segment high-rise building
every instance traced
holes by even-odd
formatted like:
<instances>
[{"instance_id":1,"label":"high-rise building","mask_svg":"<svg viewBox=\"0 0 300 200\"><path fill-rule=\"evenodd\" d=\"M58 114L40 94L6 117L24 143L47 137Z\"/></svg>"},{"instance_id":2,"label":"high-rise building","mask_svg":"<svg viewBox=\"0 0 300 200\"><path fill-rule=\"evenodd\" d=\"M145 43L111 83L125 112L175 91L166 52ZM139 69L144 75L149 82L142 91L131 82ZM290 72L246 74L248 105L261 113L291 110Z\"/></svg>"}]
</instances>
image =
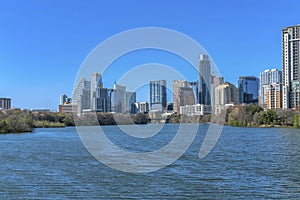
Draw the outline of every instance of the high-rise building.
<instances>
[{"instance_id":1,"label":"high-rise building","mask_svg":"<svg viewBox=\"0 0 300 200\"><path fill-rule=\"evenodd\" d=\"M199 81L192 81L194 82L189 82L189 84L192 89L194 93L195 103L198 104L199 102L199 90L198 85L199 87L198 82Z\"/></svg>"},{"instance_id":2,"label":"high-rise building","mask_svg":"<svg viewBox=\"0 0 300 200\"><path fill-rule=\"evenodd\" d=\"M125 111L127 113L131 113L132 115L135 111L134 112L135 108L134 102L135 103L136 101L136 92L126 91L126 96Z\"/></svg>"},{"instance_id":3,"label":"high-rise building","mask_svg":"<svg viewBox=\"0 0 300 200\"><path fill-rule=\"evenodd\" d=\"M95 110L99 112L110 112L111 102L110 95L110 91L111 89L106 88L102 88L98 87L96 91L95 106Z\"/></svg>"},{"instance_id":4,"label":"high-rise building","mask_svg":"<svg viewBox=\"0 0 300 200\"><path fill-rule=\"evenodd\" d=\"M220 85L223 84L224 84L224 77L216 76L212 76L212 81L215 88Z\"/></svg>"},{"instance_id":5,"label":"high-rise building","mask_svg":"<svg viewBox=\"0 0 300 200\"><path fill-rule=\"evenodd\" d=\"M126 86L123 86L115 83L114 86L113 92L111 94L111 108L112 112L121 113L125 112L126 104Z\"/></svg>"},{"instance_id":6,"label":"high-rise building","mask_svg":"<svg viewBox=\"0 0 300 200\"><path fill-rule=\"evenodd\" d=\"M299 67L300 61L300 25L295 25L297 26L292 26L282 29L282 72L283 76L282 85L283 90L282 95L282 99L283 103L282 107L285 109L292 108L300 108L300 71Z\"/></svg>"},{"instance_id":7,"label":"high-rise building","mask_svg":"<svg viewBox=\"0 0 300 200\"><path fill-rule=\"evenodd\" d=\"M192 88L190 87L180 87L179 90L179 106L191 105L195 105L195 101L194 92Z\"/></svg>"},{"instance_id":8,"label":"high-rise building","mask_svg":"<svg viewBox=\"0 0 300 200\"><path fill-rule=\"evenodd\" d=\"M166 109L167 103L167 99L166 84L166 80L159 80L157 81L150 81L150 106L151 110L158 110L162 111Z\"/></svg>"},{"instance_id":9,"label":"high-rise building","mask_svg":"<svg viewBox=\"0 0 300 200\"><path fill-rule=\"evenodd\" d=\"M189 82L184 80L173 80L173 110L178 113L179 113L180 107L180 88L185 88L189 87Z\"/></svg>"},{"instance_id":10,"label":"high-rise building","mask_svg":"<svg viewBox=\"0 0 300 200\"><path fill-rule=\"evenodd\" d=\"M275 107L277 108L281 108L281 103L282 105L281 99L283 98L277 98L277 96L271 95L270 96L271 93L269 92L267 97L266 92L267 91L273 91L275 88L277 92L281 94L282 73L281 71L277 69L268 70L270 69L268 69L260 73L260 79L259 98L259 105L265 109L269 109L271 107L266 105L266 101L271 102L275 101L278 102ZM276 100L274 99L269 99L272 98L276 98ZM274 106L270 106L273 108L274 108Z\"/></svg>"},{"instance_id":11,"label":"high-rise building","mask_svg":"<svg viewBox=\"0 0 300 200\"><path fill-rule=\"evenodd\" d=\"M11 99L9 98L0 98L0 110L12 109L11 108Z\"/></svg>"},{"instance_id":12,"label":"high-rise building","mask_svg":"<svg viewBox=\"0 0 300 200\"><path fill-rule=\"evenodd\" d=\"M210 56L201 54L200 57L198 67L198 80L199 98L199 103L202 104L207 105L211 105L211 95L210 93L212 85L211 70L211 66L209 57Z\"/></svg>"},{"instance_id":13,"label":"high-rise building","mask_svg":"<svg viewBox=\"0 0 300 200\"><path fill-rule=\"evenodd\" d=\"M212 84L211 95L212 99L211 97L212 112L215 113L216 111L215 112L216 106L215 91L215 90L219 85L224 84L224 78L219 76L212 76Z\"/></svg>"},{"instance_id":14,"label":"high-rise building","mask_svg":"<svg viewBox=\"0 0 300 200\"><path fill-rule=\"evenodd\" d=\"M84 109L91 109L91 82L82 77L78 83L74 91L72 98L73 103L77 106L79 112L80 112Z\"/></svg>"},{"instance_id":15,"label":"high-rise building","mask_svg":"<svg viewBox=\"0 0 300 200\"><path fill-rule=\"evenodd\" d=\"M103 88L103 86L102 77L100 73L93 73L91 76L90 82L91 86L91 109L96 110L96 99L98 98L97 95L97 89L99 88Z\"/></svg>"},{"instance_id":16,"label":"high-rise building","mask_svg":"<svg viewBox=\"0 0 300 200\"><path fill-rule=\"evenodd\" d=\"M238 102L240 103L253 104L257 104L258 102L259 81L259 79L253 76L240 76L238 82Z\"/></svg>"},{"instance_id":17,"label":"high-rise building","mask_svg":"<svg viewBox=\"0 0 300 200\"><path fill-rule=\"evenodd\" d=\"M233 104L237 103L238 99L237 100L238 93L238 89L232 84L228 82L225 83L220 85L215 88L215 110L214 110L216 114L222 113L221 112L224 108L225 110L225 105L228 104Z\"/></svg>"},{"instance_id":18,"label":"high-rise building","mask_svg":"<svg viewBox=\"0 0 300 200\"><path fill-rule=\"evenodd\" d=\"M282 93L281 84L271 84L269 85L265 85L263 86L264 96L264 109L273 109L282 108Z\"/></svg>"}]
</instances>

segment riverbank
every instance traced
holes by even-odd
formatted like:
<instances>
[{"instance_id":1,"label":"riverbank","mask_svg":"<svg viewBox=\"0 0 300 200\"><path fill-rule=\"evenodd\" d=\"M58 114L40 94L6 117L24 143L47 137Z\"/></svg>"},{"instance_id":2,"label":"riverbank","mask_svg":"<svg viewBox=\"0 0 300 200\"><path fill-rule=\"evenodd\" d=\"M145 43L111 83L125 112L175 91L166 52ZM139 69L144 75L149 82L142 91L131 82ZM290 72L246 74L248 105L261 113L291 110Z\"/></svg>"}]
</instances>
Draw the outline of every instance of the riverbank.
<instances>
[{"instance_id":1,"label":"riverbank","mask_svg":"<svg viewBox=\"0 0 300 200\"><path fill-rule=\"evenodd\" d=\"M34 112L23 110L14 109L12 110L4 110L0 111L0 134L11 133L32 132L34 128L51 128L71 126L80 125L82 126L107 125L144 124L151 122L148 115L140 113L136 114L107 113L87 114L80 116L75 116L75 120L72 114L49 112ZM300 128L300 110L282 110L282 109L263 111L263 109L256 105L240 105L238 106L231 107L222 114L224 120L220 123L231 126L240 127L251 127L270 128L274 127L287 128ZM212 115L196 116L189 116L178 114L172 114L165 119L166 123L218 123L218 117Z\"/></svg>"}]
</instances>

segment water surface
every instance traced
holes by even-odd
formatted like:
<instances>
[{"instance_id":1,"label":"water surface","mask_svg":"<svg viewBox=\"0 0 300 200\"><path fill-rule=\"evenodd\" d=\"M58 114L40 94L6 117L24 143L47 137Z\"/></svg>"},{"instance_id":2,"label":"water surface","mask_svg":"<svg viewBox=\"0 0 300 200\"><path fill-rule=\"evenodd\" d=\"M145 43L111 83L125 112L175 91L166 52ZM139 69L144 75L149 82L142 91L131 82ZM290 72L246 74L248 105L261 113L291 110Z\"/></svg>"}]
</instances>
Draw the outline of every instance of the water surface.
<instances>
[{"instance_id":1,"label":"water surface","mask_svg":"<svg viewBox=\"0 0 300 200\"><path fill-rule=\"evenodd\" d=\"M0 169L0 199L191 199L300 199L300 131L295 129L283 129L279 128L271 129L225 127L217 144L211 153L203 159L199 159L198 155L200 147L206 132L208 125L201 125L195 140L187 152L174 163L167 167L155 172L144 174L134 174L117 171L102 164L92 157L82 144L74 127L51 129L36 129L34 133L0 135L0 158L1 162ZM109 126L103 127L111 141L123 148L135 152L152 151L165 145L173 138L179 125L169 124L159 134L147 139L139 139L126 135L117 126Z\"/></svg>"}]
</instances>

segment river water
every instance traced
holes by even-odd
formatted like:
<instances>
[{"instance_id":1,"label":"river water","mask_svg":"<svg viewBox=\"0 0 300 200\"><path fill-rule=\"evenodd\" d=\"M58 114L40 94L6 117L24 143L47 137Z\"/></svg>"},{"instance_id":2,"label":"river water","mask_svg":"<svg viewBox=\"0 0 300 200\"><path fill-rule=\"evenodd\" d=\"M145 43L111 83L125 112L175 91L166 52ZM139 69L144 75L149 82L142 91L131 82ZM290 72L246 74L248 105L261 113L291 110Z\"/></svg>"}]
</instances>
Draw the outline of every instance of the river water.
<instances>
[{"instance_id":1,"label":"river water","mask_svg":"<svg viewBox=\"0 0 300 200\"><path fill-rule=\"evenodd\" d=\"M154 172L138 174L122 172L108 167L92 157L83 145L74 127L50 129L37 129L32 133L0 135L0 199L300 199L300 131L296 129L272 128L243 128L225 127L214 149L203 160L198 157L199 150L207 129L209 125L200 125L196 138L187 151L173 164ZM142 138L138 139L125 134L116 126L107 126L103 127L111 141L122 148L136 152L143 151L152 151L165 145L173 138L178 126L174 124L167 124L160 133L150 138Z\"/></svg>"}]
</instances>

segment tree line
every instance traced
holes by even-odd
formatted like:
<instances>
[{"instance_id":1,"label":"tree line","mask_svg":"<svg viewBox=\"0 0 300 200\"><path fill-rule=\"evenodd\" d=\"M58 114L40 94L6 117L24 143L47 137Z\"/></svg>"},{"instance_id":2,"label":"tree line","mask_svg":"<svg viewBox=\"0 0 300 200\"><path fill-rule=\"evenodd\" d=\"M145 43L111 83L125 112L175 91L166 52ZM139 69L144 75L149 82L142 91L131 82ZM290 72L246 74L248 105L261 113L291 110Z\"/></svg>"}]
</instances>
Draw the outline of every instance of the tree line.
<instances>
[{"instance_id":1,"label":"tree line","mask_svg":"<svg viewBox=\"0 0 300 200\"><path fill-rule=\"evenodd\" d=\"M79 116L70 114L53 112L34 112L26 110L12 109L14 110L4 110L0 111L0 133L11 133L30 132L35 128L61 127L70 126L75 126L75 124L81 126L113 125L138 124L146 124L152 121L150 120L148 115L140 113L136 114L106 113L98 112L100 113L89 113ZM167 123L207 123L211 122L216 123L220 123L232 126L249 127L289 127L300 128L300 110L294 110L286 109L288 110L279 109L263 111L262 107L255 105L238 105L236 106L230 107L219 116L210 115L198 116L190 116L175 114L170 115L165 119Z\"/></svg>"},{"instance_id":2,"label":"tree line","mask_svg":"<svg viewBox=\"0 0 300 200\"><path fill-rule=\"evenodd\" d=\"M147 124L149 120L147 115L140 113L132 115L113 113L102 113L90 114L86 114L79 116L76 115L74 119L73 114L62 113L52 112L34 112L27 110L12 109L14 110L0 110L0 133L12 133L31 132L35 128L49 128L71 126L75 126L75 121L77 125L87 126L94 125L105 125L128 124Z\"/></svg>"}]
</instances>

